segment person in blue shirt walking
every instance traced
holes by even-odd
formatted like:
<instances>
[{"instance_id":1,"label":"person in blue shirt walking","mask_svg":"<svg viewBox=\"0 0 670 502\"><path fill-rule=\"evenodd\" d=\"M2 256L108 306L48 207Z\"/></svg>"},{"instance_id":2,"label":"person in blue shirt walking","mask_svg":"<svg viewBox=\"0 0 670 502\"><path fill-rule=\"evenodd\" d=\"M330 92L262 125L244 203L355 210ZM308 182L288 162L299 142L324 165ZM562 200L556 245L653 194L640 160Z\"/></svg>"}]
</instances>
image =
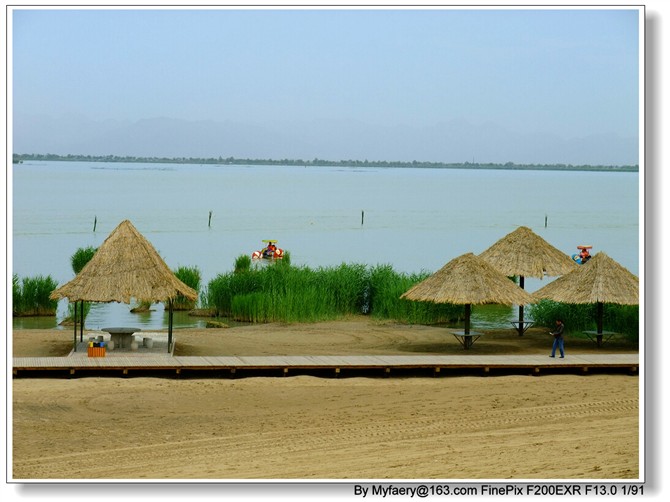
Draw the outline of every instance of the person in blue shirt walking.
<instances>
[{"instance_id":1,"label":"person in blue shirt walking","mask_svg":"<svg viewBox=\"0 0 670 502\"><path fill-rule=\"evenodd\" d=\"M549 333L554 336L554 340L552 348L552 352L550 357L555 357L556 349L558 348L560 352L560 358L564 358L564 340L563 336L564 328L564 322L560 319L556 319L556 329Z\"/></svg>"}]
</instances>

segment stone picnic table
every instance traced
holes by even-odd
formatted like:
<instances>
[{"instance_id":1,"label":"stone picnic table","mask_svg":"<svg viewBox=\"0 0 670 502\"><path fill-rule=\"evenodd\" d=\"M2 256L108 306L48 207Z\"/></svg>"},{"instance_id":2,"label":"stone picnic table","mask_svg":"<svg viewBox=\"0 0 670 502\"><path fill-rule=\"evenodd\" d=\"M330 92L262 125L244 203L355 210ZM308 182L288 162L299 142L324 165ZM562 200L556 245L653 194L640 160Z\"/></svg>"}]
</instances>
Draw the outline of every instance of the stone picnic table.
<instances>
[{"instance_id":1,"label":"stone picnic table","mask_svg":"<svg viewBox=\"0 0 670 502\"><path fill-rule=\"evenodd\" d=\"M126 327L110 327L106 328L101 329L111 335L111 341L114 342L114 345L119 348L131 348L131 344L134 339L133 334L142 331L140 328Z\"/></svg>"}]
</instances>

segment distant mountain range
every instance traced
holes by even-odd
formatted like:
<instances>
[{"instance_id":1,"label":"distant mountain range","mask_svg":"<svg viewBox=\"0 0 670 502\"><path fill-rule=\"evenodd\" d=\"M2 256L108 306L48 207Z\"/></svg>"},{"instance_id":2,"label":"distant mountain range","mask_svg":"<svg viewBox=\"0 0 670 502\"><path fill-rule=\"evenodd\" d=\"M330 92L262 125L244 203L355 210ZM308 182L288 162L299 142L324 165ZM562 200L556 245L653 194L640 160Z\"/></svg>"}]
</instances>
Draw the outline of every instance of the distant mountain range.
<instances>
[{"instance_id":1,"label":"distant mountain range","mask_svg":"<svg viewBox=\"0 0 670 502\"><path fill-rule=\"evenodd\" d=\"M307 122L277 122L260 125L239 122L202 120L192 121L169 118L156 118L133 121L104 120L98 121L73 116L57 118L46 116L25 116L16 114L13 121L13 152L25 154L39 154L142 157L185 158L310 159L345 159L413 162L551 164L616 166L638 165L638 138L623 138L613 135L596 135L566 139L544 134L516 134L497 124L474 125L464 120L454 120L427 127L393 126L377 126L356 121L326 120Z\"/></svg>"}]
</instances>

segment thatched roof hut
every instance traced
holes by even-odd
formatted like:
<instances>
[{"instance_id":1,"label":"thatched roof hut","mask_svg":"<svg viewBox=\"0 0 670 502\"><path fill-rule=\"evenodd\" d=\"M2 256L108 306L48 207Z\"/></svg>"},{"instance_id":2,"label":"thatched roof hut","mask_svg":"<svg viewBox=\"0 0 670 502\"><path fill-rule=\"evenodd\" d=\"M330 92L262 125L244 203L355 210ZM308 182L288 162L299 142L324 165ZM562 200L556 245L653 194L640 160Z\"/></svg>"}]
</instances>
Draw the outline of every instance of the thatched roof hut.
<instances>
[{"instance_id":1,"label":"thatched roof hut","mask_svg":"<svg viewBox=\"0 0 670 502\"><path fill-rule=\"evenodd\" d=\"M111 302L130 303L132 298L141 301L167 301L181 295L193 300L197 300L197 292L185 284L176 277L146 238L141 235L129 220L125 220L119 224L98 249L93 257L73 280L56 289L50 297L54 299L67 298L72 302L81 300L95 302Z\"/></svg>"},{"instance_id":2,"label":"thatched roof hut","mask_svg":"<svg viewBox=\"0 0 670 502\"><path fill-rule=\"evenodd\" d=\"M409 300L466 305L464 334L470 334L470 317L471 305L490 304L504 304L508 305L529 303L533 300L530 295L488 263L472 253L467 253L452 260L436 272L404 293L401 297Z\"/></svg>"},{"instance_id":3,"label":"thatched roof hut","mask_svg":"<svg viewBox=\"0 0 670 502\"><path fill-rule=\"evenodd\" d=\"M524 289L524 277L542 278L546 275L557 276L571 272L579 266L568 255L554 247L527 227L521 226L496 242L479 256L507 276L519 276L519 286ZM519 304L519 313L518 329L519 335L523 335L525 326L524 321L523 304Z\"/></svg>"},{"instance_id":4,"label":"thatched roof hut","mask_svg":"<svg viewBox=\"0 0 670 502\"><path fill-rule=\"evenodd\" d=\"M404 293L401 297L417 301L428 301L436 303L469 304L508 304L529 303L533 300L529 294L520 288L512 281L489 264L472 253L467 253L452 260L436 272Z\"/></svg>"},{"instance_id":5,"label":"thatched roof hut","mask_svg":"<svg viewBox=\"0 0 670 502\"><path fill-rule=\"evenodd\" d=\"M68 298L70 302L84 301L105 303L112 302L130 303L132 298L137 300L150 302L167 301L170 309L169 342L171 342L172 326L172 300L180 295L192 300L197 300L197 292L178 279L151 245L127 219L116 227L99 248L92 258L74 279L53 291L50 297L54 299Z\"/></svg>"},{"instance_id":6,"label":"thatched roof hut","mask_svg":"<svg viewBox=\"0 0 670 502\"><path fill-rule=\"evenodd\" d=\"M576 270L557 279L537 291L532 295L535 300L547 299L570 304L597 304L598 308L597 319L598 333L602 333L602 307L604 303L610 303L628 305L639 305L639 279L624 267L603 252L599 252L589 260L586 264L579 266Z\"/></svg>"},{"instance_id":7,"label":"thatched roof hut","mask_svg":"<svg viewBox=\"0 0 670 502\"><path fill-rule=\"evenodd\" d=\"M559 276L575 270L579 266L568 255L551 245L544 239L525 226L521 226L498 241L478 256L488 262L506 276L518 276L538 278L542 279L545 275L552 276Z\"/></svg>"},{"instance_id":8,"label":"thatched roof hut","mask_svg":"<svg viewBox=\"0 0 670 502\"><path fill-rule=\"evenodd\" d=\"M632 305L639 305L639 279L624 267L603 252L599 252L585 264L579 267L574 271L555 280L534 293L533 298L538 299L548 298L555 301L574 304L609 303Z\"/></svg>"}]
</instances>

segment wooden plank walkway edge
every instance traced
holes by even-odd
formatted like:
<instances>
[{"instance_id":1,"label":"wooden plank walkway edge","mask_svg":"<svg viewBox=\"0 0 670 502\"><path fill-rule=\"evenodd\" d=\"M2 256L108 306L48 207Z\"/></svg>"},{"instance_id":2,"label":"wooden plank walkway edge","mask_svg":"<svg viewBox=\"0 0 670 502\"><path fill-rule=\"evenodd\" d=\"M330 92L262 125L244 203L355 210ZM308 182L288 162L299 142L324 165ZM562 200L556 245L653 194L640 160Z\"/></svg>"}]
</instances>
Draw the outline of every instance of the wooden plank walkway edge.
<instances>
[{"instance_id":1,"label":"wooden plank walkway edge","mask_svg":"<svg viewBox=\"0 0 670 502\"><path fill-rule=\"evenodd\" d=\"M88 357L84 354L66 357L13 357L13 374L14 378L42 376L85 376L89 375L156 376L174 375L191 376L264 376L312 374L320 376L367 375L399 376L430 373L434 376L454 374L530 374L534 375L560 373L624 372L635 375L639 373L639 355L635 353L619 354L586 354L566 355L565 359L536 355L435 355L303 356L177 356L149 354L140 356L116 354L108 357Z\"/></svg>"}]
</instances>

